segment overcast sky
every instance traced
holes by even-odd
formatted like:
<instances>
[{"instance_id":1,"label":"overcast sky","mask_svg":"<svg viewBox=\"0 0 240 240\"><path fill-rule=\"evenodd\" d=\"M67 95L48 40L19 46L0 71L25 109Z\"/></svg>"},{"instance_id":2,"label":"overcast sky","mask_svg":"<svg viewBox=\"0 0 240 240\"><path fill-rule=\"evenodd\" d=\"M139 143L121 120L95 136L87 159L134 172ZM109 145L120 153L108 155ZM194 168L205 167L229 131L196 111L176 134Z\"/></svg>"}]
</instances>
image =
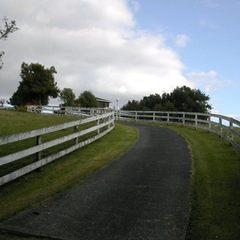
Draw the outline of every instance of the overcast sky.
<instances>
[{"instance_id":1,"label":"overcast sky","mask_svg":"<svg viewBox=\"0 0 240 240\"><path fill-rule=\"evenodd\" d=\"M3 68L0 72L0 97L9 98L18 87L20 68L22 62L30 63L37 62L47 67L54 66L57 71L56 80L60 89L67 87L72 88L77 96L85 90L91 90L96 96L109 99L115 104L117 98L123 104L129 99L139 99L148 94L168 92L179 86L185 85L200 89L210 96L214 111L232 115L240 115L238 103L240 99L239 68L240 56L239 37L240 5L238 0L185 0L179 1L171 0L42 0L0 0L0 18L6 17L16 20L19 31L12 33L6 41L0 41L0 49L5 51Z\"/></svg>"}]
</instances>

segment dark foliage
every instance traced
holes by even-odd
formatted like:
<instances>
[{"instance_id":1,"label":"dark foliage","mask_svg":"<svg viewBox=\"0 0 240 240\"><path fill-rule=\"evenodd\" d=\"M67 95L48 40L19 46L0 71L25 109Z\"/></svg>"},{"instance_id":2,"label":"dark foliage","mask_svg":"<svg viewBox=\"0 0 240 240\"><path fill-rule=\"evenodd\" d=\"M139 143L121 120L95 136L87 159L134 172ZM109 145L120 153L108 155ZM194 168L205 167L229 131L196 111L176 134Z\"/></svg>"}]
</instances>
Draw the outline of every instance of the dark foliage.
<instances>
[{"instance_id":1,"label":"dark foliage","mask_svg":"<svg viewBox=\"0 0 240 240\"><path fill-rule=\"evenodd\" d=\"M98 104L95 96L89 91L85 91L82 93L81 94L77 100L77 104L81 106L82 107L90 108L94 107L98 107Z\"/></svg>"},{"instance_id":2,"label":"dark foliage","mask_svg":"<svg viewBox=\"0 0 240 240\"><path fill-rule=\"evenodd\" d=\"M75 95L72 89L70 88L64 88L60 93L60 98L63 102L62 106L74 106L75 104Z\"/></svg>"},{"instance_id":3,"label":"dark foliage","mask_svg":"<svg viewBox=\"0 0 240 240\"><path fill-rule=\"evenodd\" d=\"M10 100L11 104L19 106L22 105L32 104L35 105L47 105L50 97L56 98L58 96L59 90L57 87L57 83L54 80L54 74L57 73L54 67L46 68L42 65L35 63L27 64L23 62L21 66L21 73L20 75L22 79L18 88L16 92L15 92Z\"/></svg>"},{"instance_id":4,"label":"dark foliage","mask_svg":"<svg viewBox=\"0 0 240 240\"><path fill-rule=\"evenodd\" d=\"M182 87L178 87L173 90L170 94L165 93L161 96L158 94L152 94L148 96L144 96L140 101L133 100L128 102L127 104L123 106L122 110L138 110L161 111L174 111L195 112L199 112L204 113L208 112L211 108L208 102L210 98L198 89L192 89L188 87L184 86Z\"/></svg>"}]
</instances>

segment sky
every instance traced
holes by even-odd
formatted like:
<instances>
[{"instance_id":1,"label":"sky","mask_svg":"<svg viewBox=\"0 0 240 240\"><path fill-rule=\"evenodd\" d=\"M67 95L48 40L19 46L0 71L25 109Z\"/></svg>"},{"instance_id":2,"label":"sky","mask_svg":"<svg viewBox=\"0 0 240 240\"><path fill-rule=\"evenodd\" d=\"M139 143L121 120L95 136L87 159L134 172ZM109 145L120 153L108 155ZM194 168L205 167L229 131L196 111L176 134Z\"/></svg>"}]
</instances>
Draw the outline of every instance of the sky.
<instances>
[{"instance_id":1,"label":"sky","mask_svg":"<svg viewBox=\"0 0 240 240\"><path fill-rule=\"evenodd\" d=\"M0 18L6 17L16 20L19 30L9 36L8 40L0 42L0 50L6 51L3 59L4 65L0 72L0 98L9 99L17 88L21 79L19 75L22 62L31 63L40 63L46 67L55 66L57 73L55 77L59 88L72 88L77 97L84 90L91 90L96 96L111 100L114 107L118 98L120 105L125 104L128 100L139 99L149 94L171 92L175 87L184 85L198 89L210 96L210 102L213 108L212 112L219 113L239 118L240 114L240 73L239 69L240 57L240 32L239 28L240 16L240 0L234 0L100 0L0 0Z\"/></svg>"}]
</instances>

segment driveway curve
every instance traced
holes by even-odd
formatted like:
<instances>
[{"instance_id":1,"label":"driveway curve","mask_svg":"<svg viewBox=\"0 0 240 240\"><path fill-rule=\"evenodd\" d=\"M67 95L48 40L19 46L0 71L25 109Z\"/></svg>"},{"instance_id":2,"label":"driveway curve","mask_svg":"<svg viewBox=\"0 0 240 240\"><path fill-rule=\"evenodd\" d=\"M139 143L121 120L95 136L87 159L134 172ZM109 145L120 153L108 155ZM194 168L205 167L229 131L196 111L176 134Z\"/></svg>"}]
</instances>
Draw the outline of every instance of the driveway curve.
<instances>
[{"instance_id":1,"label":"driveway curve","mask_svg":"<svg viewBox=\"0 0 240 240\"><path fill-rule=\"evenodd\" d=\"M25 211L0 224L1 229L31 236L46 237L52 239L79 240L184 240L189 217L189 195L191 176L191 159L186 141L171 129L154 126L136 125L140 132L139 140L131 150L118 160L114 161L96 174L87 179L84 183L58 196L44 205L37 208Z\"/></svg>"}]
</instances>

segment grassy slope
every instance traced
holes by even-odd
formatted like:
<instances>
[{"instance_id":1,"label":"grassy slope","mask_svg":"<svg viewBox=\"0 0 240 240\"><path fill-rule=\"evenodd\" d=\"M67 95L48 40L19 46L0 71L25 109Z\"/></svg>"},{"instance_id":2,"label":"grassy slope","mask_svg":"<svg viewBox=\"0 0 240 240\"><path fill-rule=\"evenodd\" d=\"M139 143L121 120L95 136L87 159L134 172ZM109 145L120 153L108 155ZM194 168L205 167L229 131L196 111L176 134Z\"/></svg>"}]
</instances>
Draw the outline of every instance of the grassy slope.
<instances>
[{"instance_id":1,"label":"grassy slope","mask_svg":"<svg viewBox=\"0 0 240 240\"><path fill-rule=\"evenodd\" d=\"M0 136L10 135L11 134L23 132L32 130L34 129L46 127L63 123L71 121L76 120L76 117L67 116L63 116L43 115L33 113L21 112L8 111L0 110Z\"/></svg>"},{"instance_id":2,"label":"grassy slope","mask_svg":"<svg viewBox=\"0 0 240 240\"><path fill-rule=\"evenodd\" d=\"M190 225L187 239L196 240L210 240L215 239L234 240L240 239L240 193L239 189L240 181L240 154L237 154L230 146L215 135L206 132L201 130L196 131L190 128L176 127L172 127L185 137L191 145L194 162L194 170L192 192L192 208L190 218Z\"/></svg>"}]
</instances>

